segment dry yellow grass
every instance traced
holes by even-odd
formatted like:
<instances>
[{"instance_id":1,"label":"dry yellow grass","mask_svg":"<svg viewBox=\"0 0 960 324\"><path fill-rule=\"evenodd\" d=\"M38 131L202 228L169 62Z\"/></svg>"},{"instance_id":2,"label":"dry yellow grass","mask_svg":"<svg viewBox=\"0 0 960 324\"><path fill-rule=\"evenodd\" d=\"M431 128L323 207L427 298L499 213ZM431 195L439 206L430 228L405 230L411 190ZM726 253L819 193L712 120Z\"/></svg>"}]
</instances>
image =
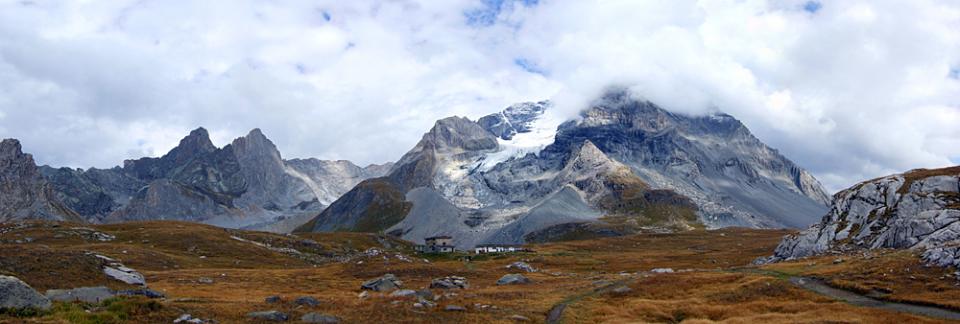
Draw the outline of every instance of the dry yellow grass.
<instances>
[{"instance_id":1,"label":"dry yellow grass","mask_svg":"<svg viewBox=\"0 0 960 324\"><path fill-rule=\"evenodd\" d=\"M107 284L118 289L124 286L104 277L95 264L85 264L87 250L122 259L124 263L144 273L151 288L168 294L157 311L132 314L127 323L169 322L182 312L227 323L244 323L246 312L275 309L289 313L295 319L310 311L335 315L347 323L511 323L510 315L520 315L541 323L554 304L569 303L563 317L565 323L698 322L754 323L759 322L900 322L921 323L938 321L904 314L852 306L803 290L778 277L777 273L816 276L853 286L889 288L888 298L952 305L960 295L951 278L939 279L946 270L922 268L910 253L887 253L866 261L849 255L844 263L832 264L834 257L804 260L744 269L756 257L768 255L787 231L732 229L665 234L650 234L531 246L537 252L476 257L471 261L462 260L462 255L431 256L429 262L411 252L408 244L370 234L348 233L281 235L256 232L232 231L190 223L155 222L100 226L95 229L118 237L112 242L98 242L56 234L73 225L62 224L56 228L43 224L0 235L0 272L12 274L41 289ZM391 272L404 281L404 288L423 289L433 278L451 275L468 277L470 289L449 291L433 290L435 294L453 293L437 301L438 307L430 309L413 308L413 298L396 298L379 292L359 299L361 282ZM511 271L504 266L523 259L542 271L526 274L535 282L529 285L497 286L495 280ZM318 258L305 258L232 238L233 236L282 248L293 248ZM20 319L0 316L0 321L63 322L63 314ZM291 301L300 296L312 296L323 302L317 307L296 306ZM881 275L872 264L912 270ZM652 268L674 268L677 274L649 274ZM266 304L263 299L274 294L284 297L281 304ZM443 311L445 305L466 306L466 312ZM616 294L608 290L624 284L632 291ZM34 242L17 244L10 241L30 236ZM366 255L364 250L378 248L387 253ZM200 277L213 278L213 284L198 283Z\"/></svg>"}]
</instances>

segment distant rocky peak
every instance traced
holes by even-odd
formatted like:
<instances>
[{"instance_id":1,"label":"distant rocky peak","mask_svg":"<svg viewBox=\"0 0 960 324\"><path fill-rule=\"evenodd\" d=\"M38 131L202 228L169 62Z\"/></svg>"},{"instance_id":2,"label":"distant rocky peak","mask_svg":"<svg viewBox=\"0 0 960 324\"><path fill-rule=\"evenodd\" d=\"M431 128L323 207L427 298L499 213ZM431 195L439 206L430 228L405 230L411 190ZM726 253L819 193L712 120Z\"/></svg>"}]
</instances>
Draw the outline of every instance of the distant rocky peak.
<instances>
[{"instance_id":1,"label":"distant rocky peak","mask_svg":"<svg viewBox=\"0 0 960 324\"><path fill-rule=\"evenodd\" d=\"M598 148L589 140L584 140L579 147L574 147L568 160L568 164L572 162L579 161L590 163L605 163L611 160Z\"/></svg>"},{"instance_id":2,"label":"distant rocky peak","mask_svg":"<svg viewBox=\"0 0 960 324\"><path fill-rule=\"evenodd\" d=\"M482 117L477 122L480 126L500 138L506 140L511 140L516 134L530 132L534 122L543 115L546 110L553 104L548 101L542 101L538 102L527 102L515 104L508 107L501 112Z\"/></svg>"},{"instance_id":3,"label":"distant rocky peak","mask_svg":"<svg viewBox=\"0 0 960 324\"><path fill-rule=\"evenodd\" d=\"M217 148L210 139L208 131L204 127L200 127L188 133L190 134L183 138L175 149L182 152L199 153L214 152Z\"/></svg>"},{"instance_id":4,"label":"distant rocky peak","mask_svg":"<svg viewBox=\"0 0 960 324\"><path fill-rule=\"evenodd\" d=\"M449 117L437 121L432 129L421 139L421 144L428 144L438 150L442 150L459 149L469 151L488 150L497 148L497 143L495 138L491 134L474 122L464 117Z\"/></svg>"},{"instance_id":5,"label":"distant rocky peak","mask_svg":"<svg viewBox=\"0 0 960 324\"><path fill-rule=\"evenodd\" d=\"M4 139L0 144L0 160L11 160L23 158L25 154L23 154L20 142L16 139ZM25 155L32 160L28 153Z\"/></svg>"},{"instance_id":6,"label":"distant rocky peak","mask_svg":"<svg viewBox=\"0 0 960 324\"><path fill-rule=\"evenodd\" d=\"M254 128L245 136L237 138L231 143L234 153L240 158L247 155L260 156L267 156L273 158L280 159L280 153L274 143L265 136L259 128Z\"/></svg>"}]
</instances>

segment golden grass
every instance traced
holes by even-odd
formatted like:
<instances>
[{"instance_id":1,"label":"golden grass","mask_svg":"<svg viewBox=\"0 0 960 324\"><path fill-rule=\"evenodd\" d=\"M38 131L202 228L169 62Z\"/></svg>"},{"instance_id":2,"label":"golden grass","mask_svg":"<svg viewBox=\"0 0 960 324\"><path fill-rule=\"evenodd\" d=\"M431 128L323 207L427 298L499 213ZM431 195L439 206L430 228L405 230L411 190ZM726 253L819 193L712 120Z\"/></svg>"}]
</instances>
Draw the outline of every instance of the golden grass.
<instances>
[{"instance_id":1,"label":"golden grass","mask_svg":"<svg viewBox=\"0 0 960 324\"><path fill-rule=\"evenodd\" d=\"M95 251L120 258L124 263L145 273L151 288L168 294L157 312L133 312L124 321L132 323L170 322L181 312L226 323L246 323L245 313L271 309L287 312L295 319L310 311L338 316L346 323L512 323L509 317L517 314L541 323L549 309L561 302L569 303L563 317L565 323L704 322L750 323L765 322L894 322L927 323L935 320L852 306L803 290L770 273L796 274L821 277L836 283L870 289L881 287L893 292L887 298L956 305L960 291L952 286L953 278L938 279L946 270L922 268L911 253L889 252L865 261L846 255L843 263L832 264L833 257L793 261L740 271L756 257L768 255L787 231L734 229L634 236L531 245L536 252L485 256L466 261L456 256L431 256L429 261L411 253L409 244L366 233L315 233L290 236L258 232L230 231L208 226L173 222L152 222L99 226L95 229L117 236L113 242L91 242L69 237L54 237L63 227L38 226L0 235L0 242L29 235L36 241L22 244L0 243L0 260L17 260L17 268L0 261L0 271L11 273L41 289L108 284L118 289L124 286L101 276L98 268L84 265L83 251ZM433 278L451 275L468 277L470 289L449 291L433 290L436 295L451 294L438 300L436 309L413 308L414 299L375 293L364 299L358 297L361 282L388 273L396 274L404 283L404 288L424 289ZM543 271L527 274L534 282L528 285L496 286L496 280L511 271L504 266L520 259ZM319 263L233 239L230 236L324 256ZM63 322L64 314L22 319L0 316L0 322L32 321L46 323ZM296 306L291 301L300 296L312 296L323 302L317 307ZM597 287L613 287L626 284L632 291L616 294ZM670 274L650 274L649 269L670 267L679 272ZM445 305L466 306L467 312L442 311ZM283 303L265 304L264 297L282 295ZM53 275L43 273L69 266L76 270ZM368 248L378 248L388 253L377 255L364 255ZM902 269L883 278L880 268ZM198 283L200 277L213 278L213 284ZM408 261L396 257L397 253L409 256Z\"/></svg>"}]
</instances>

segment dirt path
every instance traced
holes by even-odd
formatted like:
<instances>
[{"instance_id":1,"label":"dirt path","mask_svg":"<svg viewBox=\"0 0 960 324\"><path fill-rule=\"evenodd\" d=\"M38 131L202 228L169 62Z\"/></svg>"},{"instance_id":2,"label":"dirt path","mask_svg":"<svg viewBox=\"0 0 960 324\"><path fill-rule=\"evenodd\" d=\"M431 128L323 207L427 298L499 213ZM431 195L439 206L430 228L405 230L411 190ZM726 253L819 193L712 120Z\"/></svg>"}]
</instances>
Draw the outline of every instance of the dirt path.
<instances>
[{"instance_id":1,"label":"dirt path","mask_svg":"<svg viewBox=\"0 0 960 324\"><path fill-rule=\"evenodd\" d=\"M801 277L791 277L788 281L802 288L854 305L864 307L869 307L914 314L917 315L942 319L955 320L960 320L960 312L938 307L917 305L880 300L849 291L831 287L822 281L817 279Z\"/></svg>"},{"instance_id":2,"label":"dirt path","mask_svg":"<svg viewBox=\"0 0 960 324\"><path fill-rule=\"evenodd\" d=\"M619 280L590 290L586 292L568 297L554 305L547 313L546 323L551 324L557 324L561 323L563 314L567 306L588 297L607 292L615 288L626 285L626 283L634 279L632 278Z\"/></svg>"}]
</instances>

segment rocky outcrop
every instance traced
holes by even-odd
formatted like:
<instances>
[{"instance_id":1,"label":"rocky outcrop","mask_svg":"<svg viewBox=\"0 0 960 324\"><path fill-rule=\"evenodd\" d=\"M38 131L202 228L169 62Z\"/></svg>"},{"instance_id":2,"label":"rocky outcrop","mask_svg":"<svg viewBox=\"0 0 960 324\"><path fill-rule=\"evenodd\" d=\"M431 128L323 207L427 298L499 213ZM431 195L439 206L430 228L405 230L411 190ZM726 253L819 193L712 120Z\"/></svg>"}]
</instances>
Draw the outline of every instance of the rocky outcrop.
<instances>
[{"instance_id":1,"label":"rocky outcrop","mask_svg":"<svg viewBox=\"0 0 960 324\"><path fill-rule=\"evenodd\" d=\"M66 221L81 221L81 217L60 200L55 193L53 188L42 175L30 154L23 153L19 141L14 139L4 139L0 144L0 223L31 219Z\"/></svg>"},{"instance_id":2,"label":"rocky outcrop","mask_svg":"<svg viewBox=\"0 0 960 324\"><path fill-rule=\"evenodd\" d=\"M97 304L116 295L115 291L103 286L98 286L96 287L85 287L69 289L52 289L46 291L45 296L52 301L67 302L72 302L77 301L85 303Z\"/></svg>"},{"instance_id":3,"label":"rocky outcrop","mask_svg":"<svg viewBox=\"0 0 960 324\"><path fill-rule=\"evenodd\" d=\"M865 249L889 248L922 250L925 262L943 266L960 264L960 257L957 253L960 246L960 166L933 170L920 169L867 181L835 194L830 211L820 222L797 234L785 237L776 250L773 256L759 261L768 262L810 256L836 251L840 252Z\"/></svg>"},{"instance_id":4,"label":"rocky outcrop","mask_svg":"<svg viewBox=\"0 0 960 324\"><path fill-rule=\"evenodd\" d=\"M389 292L398 289L402 287L402 282L395 275L391 274L386 274L381 277L372 279L367 281L361 284L361 290L370 290L378 292Z\"/></svg>"},{"instance_id":5,"label":"rocky outcrop","mask_svg":"<svg viewBox=\"0 0 960 324\"><path fill-rule=\"evenodd\" d=\"M521 274L507 274L498 279L496 283L498 285L510 285L525 284L529 284L533 282L529 279Z\"/></svg>"},{"instance_id":6,"label":"rocky outcrop","mask_svg":"<svg viewBox=\"0 0 960 324\"><path fill-rule=\"evenodd\" d=\"M52 306L50 300L40 294L23 281L15 277L0 275L0 309L48 309Z\"/></svg>"}]
</instances>

